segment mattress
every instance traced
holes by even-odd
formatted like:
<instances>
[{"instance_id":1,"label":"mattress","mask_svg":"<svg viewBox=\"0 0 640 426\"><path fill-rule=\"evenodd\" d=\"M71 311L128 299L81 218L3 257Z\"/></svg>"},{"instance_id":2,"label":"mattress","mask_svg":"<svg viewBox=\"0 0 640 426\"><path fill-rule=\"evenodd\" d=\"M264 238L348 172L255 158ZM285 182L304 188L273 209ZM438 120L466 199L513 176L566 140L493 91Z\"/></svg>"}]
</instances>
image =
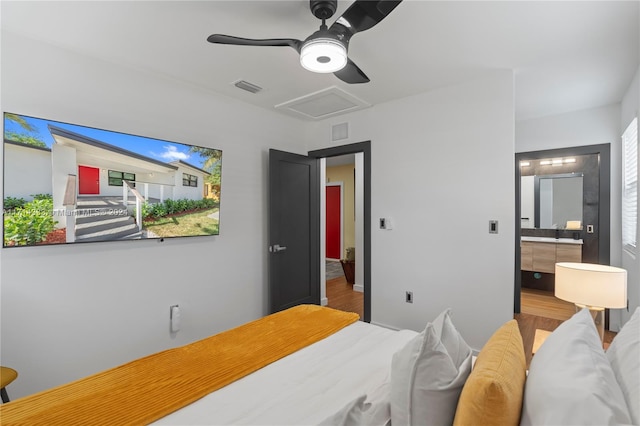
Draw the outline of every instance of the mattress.
<instances>
[{"instance_id":1,"label":"mattress","mask_svg":"<svg viewBox=\"0 0 640 426\"><path fill-rule=\"evenodd\" d=\"M371 392L388 382L392 355L418 333L408 330L396 331L362 322L356 322L328 337L259 370L153 423L157 425L292 425L317 424L338 411L349 402L360 396Z\"/></svg>"}]
</instances>

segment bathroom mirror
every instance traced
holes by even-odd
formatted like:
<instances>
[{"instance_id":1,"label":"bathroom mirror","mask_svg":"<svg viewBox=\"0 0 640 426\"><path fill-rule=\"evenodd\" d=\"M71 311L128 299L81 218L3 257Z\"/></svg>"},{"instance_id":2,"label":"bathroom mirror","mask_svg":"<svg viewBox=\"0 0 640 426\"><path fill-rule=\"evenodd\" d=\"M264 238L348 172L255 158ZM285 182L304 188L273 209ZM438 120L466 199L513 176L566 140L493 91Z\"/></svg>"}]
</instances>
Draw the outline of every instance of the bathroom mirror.
<instances>
[{"instance_id":1,"label":"bathroom mirror","mask_svg":"<svg viewBox=\"0 0 640 426\"><path fill-rule=\"evenodd\" d=\"M568 173L566 174L557 174L526 176L521 176L521 228L526 229L581 229L583 218L583 173Z\"/></svg>"}]
</instances>

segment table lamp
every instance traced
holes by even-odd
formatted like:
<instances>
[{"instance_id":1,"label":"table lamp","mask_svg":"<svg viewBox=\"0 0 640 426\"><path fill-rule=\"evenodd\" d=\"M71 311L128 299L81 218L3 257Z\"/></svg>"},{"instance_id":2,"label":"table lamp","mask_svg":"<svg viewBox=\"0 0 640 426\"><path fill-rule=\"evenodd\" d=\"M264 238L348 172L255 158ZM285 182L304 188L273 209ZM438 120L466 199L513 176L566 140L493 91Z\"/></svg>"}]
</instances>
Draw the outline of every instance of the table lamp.
<instances>
[{"instance_id":1,"label":"table lamp","mask_svg":"<svg viewBox=\"0 0 640 426\"><path fill-rule=\"evenodd\" d=\"M602 341L604 341L604 308L627 308L627 270L606 265L583 263L560 262L555 264L555 297L574 303L577 310L584 308L589 309L595 322L597 330Z\"/></svg>"}]
</instances>

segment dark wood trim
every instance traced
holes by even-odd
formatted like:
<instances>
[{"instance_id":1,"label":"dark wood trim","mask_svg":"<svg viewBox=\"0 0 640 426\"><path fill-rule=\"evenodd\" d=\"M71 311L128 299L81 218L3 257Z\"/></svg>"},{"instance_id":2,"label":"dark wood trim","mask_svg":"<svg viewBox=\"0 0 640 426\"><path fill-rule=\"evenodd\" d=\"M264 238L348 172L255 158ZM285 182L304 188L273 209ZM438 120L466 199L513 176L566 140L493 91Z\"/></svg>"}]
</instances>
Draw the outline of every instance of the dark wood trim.
<instances>
[{"instance_id":1,"label":"dark wood trim","mask_svg":"<svg viewBox=\"0 0 640 426\"><path fill-rule=\"evenodd\" d=\"M367 322L371 321L371 141L365 141L356 143L311 151L307 152L310 157L319 158L323 158L364 152L364 168L363 172L364 182L364 236L363 234L364 242L363 252L364 262L364 316L363 321Z\"/></svg>"},{"instance_id":2,"label":"dark wood trim","mask_svg":"<svg viewBox=\"0 0 640 426\"><path fill-rule=\"evenodd\" d=\"M600 144L529 152L515 153L515 160L515 222L514 297L514 313L519 314L521 310L520 238L521 232L521 206L520 202L521 196L521 175L520 162L526 160L536 160L546 158L599 154L599 173L598 244L598 251L599 263L608 265L610 261L610 221L611 161L610 144Z\"/></svg>"}]
</instances>

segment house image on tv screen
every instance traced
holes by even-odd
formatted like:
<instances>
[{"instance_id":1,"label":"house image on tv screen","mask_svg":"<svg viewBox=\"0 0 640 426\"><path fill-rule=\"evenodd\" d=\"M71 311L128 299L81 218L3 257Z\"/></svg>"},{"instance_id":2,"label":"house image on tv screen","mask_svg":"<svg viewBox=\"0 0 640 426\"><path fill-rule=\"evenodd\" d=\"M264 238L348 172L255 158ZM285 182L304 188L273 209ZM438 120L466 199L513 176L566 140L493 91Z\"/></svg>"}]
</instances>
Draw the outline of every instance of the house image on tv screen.
<instances>
[{"instance_id":1,"label":"house image on tv screen","mask_svg":"<svg viewBox=\"0 0 640 426\"><path fill-rule=\"evenodd\" d=\"M31 143L27 138L17 137L15 132L5 132L4 149L4 247L11 246L208 235L217 235L219 231L220 182L222 151L92 129L81 133L46 122L45 132L51 143ZM99 131L118 140L118 145L112 144L83 134ZM152 152L164 150L164 154L144 155L143 151ZM5 113L5 130L8 121ZM161 161L167 157L173 161ZM74 130L83 128L75 125Z\"/></svg>"}]
</instances>

